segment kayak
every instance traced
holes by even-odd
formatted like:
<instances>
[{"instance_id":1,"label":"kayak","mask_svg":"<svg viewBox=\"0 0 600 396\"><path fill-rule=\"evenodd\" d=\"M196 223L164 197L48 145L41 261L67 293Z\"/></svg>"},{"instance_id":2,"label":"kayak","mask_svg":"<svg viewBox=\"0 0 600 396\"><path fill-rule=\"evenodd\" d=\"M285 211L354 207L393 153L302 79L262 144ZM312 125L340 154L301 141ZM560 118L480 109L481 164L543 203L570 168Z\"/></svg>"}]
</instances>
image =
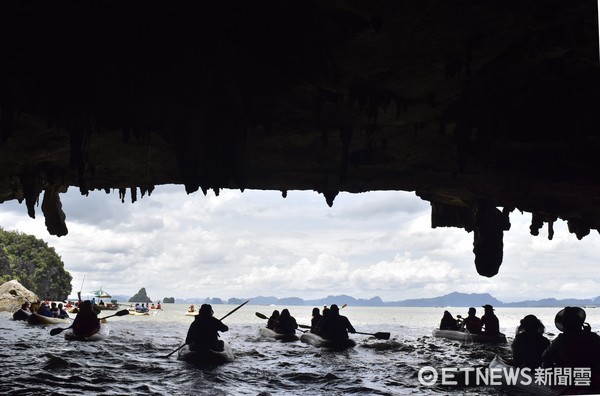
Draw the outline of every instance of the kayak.
<instances>
[{"instance_id":1,"label":"kayak","mask_svg":"<svg viewBox=\"0 0 600 396\"><path fill-rule=\"evenodd\" d=\"M129 310L129 315L140 316L148 316L151 314L148 312L138 312L134 310Z\"/></svg>"},{"instance_id":2,"label":"kayak","mask_svg":"<svg viewBox=\"0 0 600 396\"><path fill-rule=\"evenodd\" d=\"M261 327L260 329L259 327L259 333L262 337L271 338L284 342L290 342L297 341L300 339L297 335L293 334L281 334L274 331L265 327Z\"/></svg>"},{"instance_id":3,"label":"kayak","mask_svg":"<svg viewBox=\"0 0 600 396\"><path fill-rule=\"evenodd\" d=\"M338 351L344 350L356 346L356 342L352 339L348 338L344 338L329 340L327 340L314 333L308 332L301 335L300 340L305 343L318 347Z\"/></svg>"},{"instance_id":4,"label":"kayak","mask_svg":"<svg viewBox=\"0 0 600 396\"><path fill-rule=\"evenodd\" d=\"M195 316L199 313L195 311L194 312L190 312L188 311L184 314L187 316Z\"/></svg>"},{"instance_id":5,"label":"kayak","mask_svg":"<svg viewBox=\"0 0 600 396\"><path fill-rule=\"evenodd\" d=\"M61 318L49 317L37 314L38 313L32 313L27 319L27 323L31 325L52 325L69 323L71 320L67 318L63 319Z\"/></svg>"},{"instance_id":6,"label":"kayak","mask_svg":"<svg viewBox=\"0 0 600 396\"><path fill-rule=\"evenodd\" d=\"M186 361L186 362L198 365L216 365L234 361L234 355L232 350L229 345L225 342L223 351L218 351L210 349L206 349L195 351L191 351L188 344L178 351L178 360Z\"/></svg>"},{"instance_id":7,"label":"kayak","mask_svg":"<svg viewBox=\"0 0 600 396\"><path fill-rule=\"evenodd\" d=\"M473 342L486 343L506 343L507 341L505 335L501 333L497 336L491 336L483 334L475 334L463 331L453 330L441 330L437 329L433 331L433 336L436 337L445 338L469 343Z\"/></svg>"},{"instance_id":8,"label":"kayak","mask_svg":"<svg viewBox=\"0 0 600 396\"><path fill-rule=\"evenodd\" d=\"M101 322L99 329L95 332L88 335L76 334L74 333L73 329L69 329L65 331L64 339L70 341L74 340L81 341L97 341L102 340L108 337L110 329L108 325Z\"/></svg>"},{"instance_id":9,"label":"kayak","mask_svg":"<svg viewBox=\"0 0 600 396\"><path fill-rule=\"evenodd\" d=\"M535 380L535 372L532 370L527 372L527 375L519 371L519 375L510 379L511 384L508 384L507 374L509 376L511 372L516 373L517 368L506 363L500 356L496 355L489 365L489 368L500 373L500 380L504 386L510 389L510 394L521 394L547 396L553 396L561 394L565 391L565 387L557 387L556 389L536 383Z\"/></svg>"}]
</instances>

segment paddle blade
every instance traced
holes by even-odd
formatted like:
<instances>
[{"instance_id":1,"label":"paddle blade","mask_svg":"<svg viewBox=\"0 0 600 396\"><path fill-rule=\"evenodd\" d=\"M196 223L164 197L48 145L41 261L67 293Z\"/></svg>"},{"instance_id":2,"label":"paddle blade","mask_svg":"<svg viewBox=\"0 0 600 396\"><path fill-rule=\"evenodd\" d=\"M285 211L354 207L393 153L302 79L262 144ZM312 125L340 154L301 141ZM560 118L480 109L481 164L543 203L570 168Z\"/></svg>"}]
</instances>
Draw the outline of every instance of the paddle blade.
<instances>
[{"instance_id":1,"label":"paddle blade","mask_svg":"<svg viewBox=\"0 0 600 396\"><path fill-rule=\"evenodd\" d=\"M377 332L372 335L378 339L387 340L389 340L390 336L390 333L388 332Z\"/></svg>"},{"instance_id":2,"label":"paddle blade","mask_svg":"<svg viewBox=\"0 0 600 396\"><path fill-rule=\"evenodd\" d=\"M268 318L267 316L259 312L256 312L255 315L260 318L263 319L267 320Z\"/></svg>"},{"instance_id":3,"label":"paddle blade","mask_svg":"<svg viewBox=\"0 0 600 396\"><path fill-rule=\"evenodd\" d=\"M50 334L52 336L59 334L65 330L69 329L67 328L53 328L55 329L51 329Z\"/></svg>"},{"instance_id":4,"label":"paddle blade","mask_svg":"<svg viewBox=\"0 0 600 396\"><path fill-rule=\"evenodd\" d=\"M117 316L122 316L129 315L129 311L126 309L119 311L114 315Z\"/></svg>"}]
</instances>

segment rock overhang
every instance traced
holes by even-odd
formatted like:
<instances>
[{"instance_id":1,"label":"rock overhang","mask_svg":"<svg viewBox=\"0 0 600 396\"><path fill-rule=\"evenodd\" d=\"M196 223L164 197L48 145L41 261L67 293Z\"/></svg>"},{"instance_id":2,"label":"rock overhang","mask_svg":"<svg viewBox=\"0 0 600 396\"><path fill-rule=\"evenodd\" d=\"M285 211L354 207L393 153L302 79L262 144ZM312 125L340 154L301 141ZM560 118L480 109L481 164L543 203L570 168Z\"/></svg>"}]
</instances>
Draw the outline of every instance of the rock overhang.
<instances>
[{"instance_id":1,"label":"rock overhang","mask_svg":"<svg viewBox=\"0 0 600 396\"><path fill-rule=\"evenodd\" d=\"M600 144L598 40L597 2L525 1L514 2L397 2L377 1L275 2L166 5L152 2L48 5L40 1L36 6L13 4L0 8L0 45L3 49L0 78L0 201L24 200L31 217L39 200L49 233L61 236L68 232L59 194L74 185L84 194L95 189L130 191L132 200L149 193L159 184L182 184L187 192L232 189L304 190L321 192L331 207L340 190L355 193L379 190L407 190L432 203L432 227L451 226L473 231L476 268L481 275L495 276L503 260L502 234L510 228L508 214L515 209L532 214L531 234L537 235L545 222L551 239L553 222L562 218L579 239L600 227L600 195L597 154Z\"/></svg>"}]
</instances>

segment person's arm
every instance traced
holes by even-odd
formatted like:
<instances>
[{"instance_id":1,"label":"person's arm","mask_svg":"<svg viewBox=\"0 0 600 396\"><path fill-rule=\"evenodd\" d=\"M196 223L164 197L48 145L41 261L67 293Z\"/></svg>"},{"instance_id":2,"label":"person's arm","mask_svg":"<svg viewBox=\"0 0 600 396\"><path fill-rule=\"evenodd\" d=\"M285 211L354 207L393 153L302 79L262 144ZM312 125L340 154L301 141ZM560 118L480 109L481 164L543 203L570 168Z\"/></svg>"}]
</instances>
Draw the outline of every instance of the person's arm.
<instances>
[{"instance_id":1,"label":"person's arm","mask_svg":"<svg viewBox=\"0 0 600 396\"><path fill-rule=\"evenodd\" d=\"M220 320L216 319L218 322L218 327L217 327L219 331L224 332L228 331L228 326L221 322Z\"/></svg>"},{"instance_id":2,"label":"person's arm","mask_svg":"<svg viewBox=\"0 0 600 396\"><path fill-rule=\"evenodd\" d=\"M350 322L349 319L346 318L347 326L346 324L347 330L351 333L356 333L356 331Z\"/></svg>"}]
</instances>

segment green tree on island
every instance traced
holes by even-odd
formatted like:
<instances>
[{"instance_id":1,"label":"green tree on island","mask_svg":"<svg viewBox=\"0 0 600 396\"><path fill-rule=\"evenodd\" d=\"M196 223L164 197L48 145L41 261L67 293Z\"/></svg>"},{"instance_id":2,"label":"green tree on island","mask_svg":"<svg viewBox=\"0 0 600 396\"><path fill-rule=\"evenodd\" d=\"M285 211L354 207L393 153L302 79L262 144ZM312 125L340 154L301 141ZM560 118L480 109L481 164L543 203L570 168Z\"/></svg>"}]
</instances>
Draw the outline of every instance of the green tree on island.
<instances>
[{"instance_id":1,"label":"green tree on island","mask_svg":"<svg viewBox=\"0 0 600 396\"><path fill-rule=\"evenodd\" d=\"M15 279L21 283L25 288L34 292L41 298L47 298L53 300L65 300L71 292L71 283L72 277L69 272L64 269L64 264L61 258L52 247L42 240L38 239L31 235L13 231L6 231L0 226L0 284Z\"/></svg>"}]
</instances>

